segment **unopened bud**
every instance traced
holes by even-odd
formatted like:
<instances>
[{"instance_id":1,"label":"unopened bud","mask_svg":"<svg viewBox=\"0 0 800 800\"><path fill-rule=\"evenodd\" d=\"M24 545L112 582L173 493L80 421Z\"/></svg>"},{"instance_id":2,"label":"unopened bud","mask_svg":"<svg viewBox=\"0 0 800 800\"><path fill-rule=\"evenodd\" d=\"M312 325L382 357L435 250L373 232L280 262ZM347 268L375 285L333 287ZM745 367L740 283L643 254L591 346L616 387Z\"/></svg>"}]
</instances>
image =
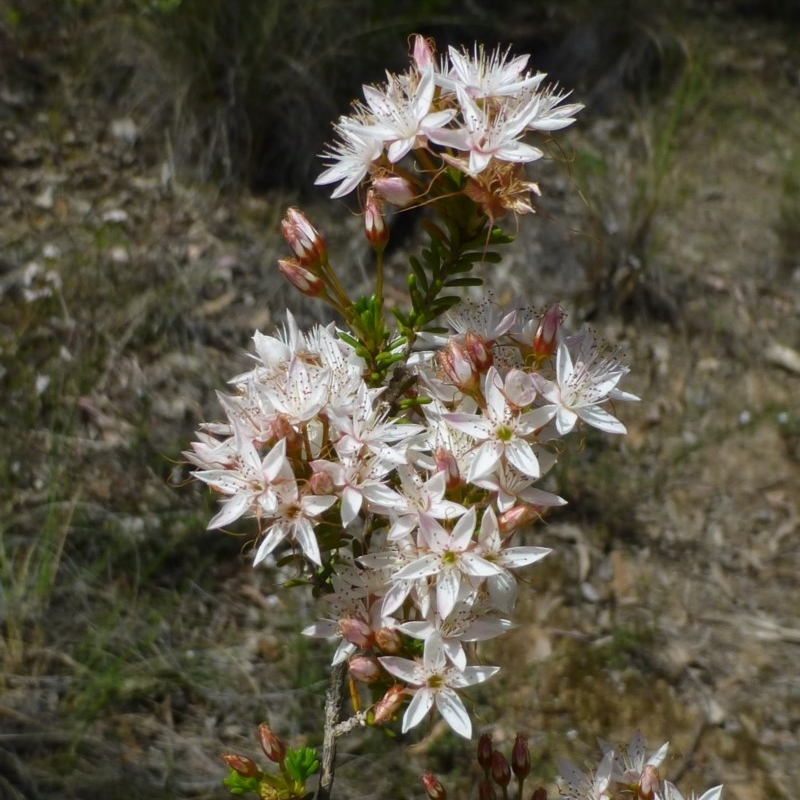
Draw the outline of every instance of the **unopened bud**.
<instances>
[{"instance_id":1,"label":"unopened bud","mask_svg":"<svg viewBox=\"0 0 800 800\"><path fill-rule=\"evenodd\" d=\"M496 793L493 785L491 781L485 778L480 781L478 794L479 800L496 800Z\"/></svg>"},{"instance_id":2,"label":"unopened bud","mask_svg":"<svg viewBox=\"0 0 800 800\"><path fill-rule=\"evenodd\" d=\"M493 780L501 787L507 787L511 779L511 770L507 759L500 751L494 750L492 754L491 772Z\"/></svg>"},{"instance_id":3,"label":"unopened bud","mask_svg":"<svg viewBox=\"0 0 800 800\"><path fill-rule=\"evenodd\" d=\"M657 769L652 765L644 765L640 778L637 795L640 800L652 800L657 792L660 788L660 781Z\"/></svg>"},{"instance_id":4,"label":"unopened bud","mask_svg":"<svg viewBox=\"0 0 800 800\"><path fill-rule=\"evenodd\" d=\"M480 372L486 372L493 363L493 355L492 350L484 338L474 332L468 331L464 337L464 346L468 353L471 361Z\"/></svg>"},{"instance_id":5,"label":"unopened bud","mask_svg":"<svg viewBox=\"0 0 800 800\"><path fill-rule=\"evenodd\" d=\"M267 723L260 723L258 733L261 746L267 758L275 763L280 764L284 762L286 754L286 745L276 736Z\"/></svg>"},{"instance_id":6,"label":"unopened bud","mask_svg":"<svg viewBox=\"0 0 800 800\"><path fill-rule=\"evenodd\" d=\"M417 69L421 72L435 65L434 51L430 41L417 33L414 37L412 49L412 59Z\"/></svg>"},{"instance_id":7,"label":"unopened bud","mask_svg":"<svg viewBox=\"0 0 800 800\"><path fill-rule=\"evenodd\" d=\"M415 199L415 194L412 186L405 178L396 175L386 174L374 176L372 180L372 186L380 198L384 201L398 208L405 208L411 204Z\"/></svg>"},{"instance_id":8,"label":"unopened bud","mask_svg":"<svg viewBox=\"0 0 800 800\"><path fill-rule=\"evenodd\" d=\"M493 748L491 735L485 732L479 739L477 747L477 760L482 769L487 771L491 768Z\"/></svg>"},{"instance_id":9,"label":"unopened bud","mask_svg":"<svg viewBox=\"0 0 800 800\"><path fill-rule=\"evenodd\" d=\"M511 769L518 780L524 780L530 772L531 768L530 755L527 738L521 734L517 733L512 750L511 757Z\"/></svg>"},{"instance_id":10,"label":"unopened bud","mask_svg":"<svg viewBox=\"0 0 800 800\"><path fill-rule=\"evenodd\" d=\"M433 457L437 472L443 472L446 476L446 489L453 489L461 485L462 479L457 460L454 455L442 447L438 447L433 450Z\"/></svg>"},{"instance_id":11,"label":"unopened bud","mask_svg":"<svg viewBox=\"0 0 800 800\"><path fill-rule=\"evenodd\" d=\"M405 687L401 684L395 684L389 688L381 699L374 705L374 713L373 724L379 725L391 720L403 704L405 695Z\"/></svg>"},{"instance_id":12,"label":"unopened bud","mask_svg":"<svg viewBox=\"0 0 800 800\"><path fill-rule=\"evenodd\" d=\"M374 683L380 676L382 671L379 662L374 657L364 656L356 656L350 660L348 668L351 676L356 680L365 683Z\"/></svg>"},{"instance_id":13,"label":"unopened bud","mask_svg":"<svg viewBox=\"0 0 800 800\"><path fill-rule=\"evenodd\" d=\"M279 259L278 264L279 270L296 289L306 296L311 297L319 296L323 291L325 287L321 278L302 265L297 259Z\"/></svg>"},{"instance_id":14,"label":"unopened bud","mask_svg":"<svg viewBox=\"0 0 800 800\"><path fill-rule=\"evenodd\" d=\"M438 361L449 382L462 391L468 394L476 390L480 384L480 373L472 359L468 350L455 340L451 338L438 355Z\"/></svg>"},{"instance_id":15,"label":"unopened bud","mask_svg":"<svg viewBox=\"0 0 800 800\"><path fill-rule=\"evenodd\" d=\"M377 251L380 252L384 249L388 241L389 235L389 231L384 218L382 201L374 189L370 188L367 192L365 204L365 214L364 218L366 237L371 246Z\"/></svg>"},{"instance_id":16,"label":"unopened bud","mask_svg":"<svg viewBox=\"0 0 800 800\"><path fill-rule=\"evenodd\" d=\"M290 207L281 223L281 230L285 240L301 265L306 266L315 266L326 258L326 245L324 239L309 221L302 211L294 207Z\"/></svg>"},{"instance_id":17,"label":"unopened bud","mask_svg":"<svg viewBox=\"0 0 800 800\"><path fill-rule=\"evenodd\" d=\"M547 790L543 787L537 787L532 794L530 800L547 800Z\"/></svg>"},{"instance_id":18,"label":"unopened bud","mask_svg":"<svg viewBox=\"0 0 800 800\"><path fill-rule=\"evenodd\" d=\"M374 636L371 628L367 622L357 618L346 618L339 620L338 627L339 632L346 641L358 647L365 648L371 647L374 640Z\"/></svg>"},{"instance_id":19,"label":"unopened bud","mask_svg":"<svg viewBox=\"0 0 800 800\"><path fill-rule=\"evenodd\" d=\"M543 359L552 356L557 347L558 333L562 318L562 311L560 306L557 302L547 310L541 318L534 337L532 347L534 356L538 359Z\"/></svg>"},{"instance_id":20,"label":"unopened bud","mask_svg":"<svg viewBox=\"0 0 800 800\"><path fill-rule=\"evenodd\" d=\"M244 778L256 777L261 772L254 761L247 757L231 753L222 753L221 757L228 767L233 770L239 775Z\"/></svg>"},{"instance_id":21,"label":"unopened bud","mask_svg":"<svg viewBox=\"0 0 800 800\"><path fill-rule=\"evenodd\" d=\"M503 536L511 533L520 527L527 524L540 516L540 511L539 507L526 504L520 504L502 513L498 518L499 531Z\"/></svg>"},{"instance_id":22,"label":"unopened bud","mask_svg":"<svg viewBox=\"0 0 800 800\"><path fill-rule=\"evenodd\" d=\"M314 495L331 495L335 493L335 486L333 478L329 472L322 470L312 473L309 479L309 488Z\"/></svg>"},{"instance_id":23,"label":"unopened bud","mask_svg":"<svg viewBox=\"0 0 800 800\"><path fill-rule=\"evenodd\" d=\"M382 627L374 633L375 644L381 652L391 655L398 653L402 646L402 639L399 632L395 629L387 627Z\"/></svg>"},{"instance_id":24,"label":"unopened bud","mask_svg":"<svg viewBox=\"0 0 800 800\"><path fill-rule=\"evenodd\" d=\"M446 800L447 793L441 782L430 771L423 774L421 779L426 793L431 800Z\"/></svg>"}]
</instances>

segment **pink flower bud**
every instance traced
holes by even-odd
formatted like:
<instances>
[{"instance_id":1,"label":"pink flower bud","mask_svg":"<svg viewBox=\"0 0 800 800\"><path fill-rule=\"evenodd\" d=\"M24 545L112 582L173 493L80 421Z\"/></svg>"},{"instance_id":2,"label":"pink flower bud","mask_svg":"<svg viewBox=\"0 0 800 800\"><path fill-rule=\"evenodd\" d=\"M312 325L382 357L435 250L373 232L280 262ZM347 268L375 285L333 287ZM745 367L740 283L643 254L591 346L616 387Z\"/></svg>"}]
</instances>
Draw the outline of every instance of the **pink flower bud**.
<instances>
[{"instance_id":1,"label":"pink flower bud","mask_svg":"<svg viewBox=\"0 0 800 800\"><path fill-rule=\"evenodd\" d=\"M541 318L534 337L532 349L534 354L537 359L543 359L552 356L556 349L558 338L558 333L563 314L560 306L557 302L547 310Z\"/></svg>"},{"instance_id":2,"label":"pink flower bud","mask_svg":"<svg viewBox=\"0 0 800 800\"><path fill-rule=\"evenodd\" d=\"M441 782L430 772L427 772L423 774L421 779L425 790L430 800L446 800L447 794L445 789Z\"/></svg>"},{"instance_id":3,"label":"pink flower bud","mask_svg":"<svg viewBox=\"0 0 800 800\"><path fill-rule=\"evenodd\" d=\"M536 506L522 504L516 506L501 514L498 519L498 523L500 532L504 536L511 533L518 528L529 523L540 516L540 508Z\"/></svg>"},{"instance_id":4,"label":"pink flower bud","mask_svg":"<svg viewBox=\"0 0 800 800\"><path fill-rule=\"evenodd\" d=\"M260 774L259 768L250 758L236 754L230 753L222 753L221 757L228 767L233 770L239 775L244 778L255 777Z\"/></svg>"},{"instance_id":5,"label":"pink flower bud","mask_svg":"<svg viewBox=\"0 0 800 800\"><path fill-rule=\"evenodd\" d=\"M460 390L468 394L475 391L480 386L480 373L471 358L469 351L454 339L450 339L444 348L438 355L438 362L450 383Z\"/></svg>"},{"instance_id":6,"label":"pink flower bud","mask_svg":"<svg viewBox=\"0 0 800 800\"><path fill-rule=\"evenodd\" d=\"M374 706L374 713L373 724L379 725L391 720L404 702L405 688L402 684L394 684Z\"/></svg>"},{"instance_id":7,"label":"pink flower bud","mask_svg":"<svg viewBox=\"0 0 800 800\"><path fill-rule=\"evenodd\" d=\"M477 760L482 769L487 771L491 768L493 748L491 736L489 733L480 736L477 747Z\"/></svg>"},{"instance_id":8,"label":"pink flower bud","mask_svg":"<svg viewBox=\"0 0 800 800\"><path fill-rule=\"evenodd\" d=\"M368 623L357 618L344 618L339 620L338 627L339 632L346 641L358 647L365 648L371 647L374 641L374 636L371 628Z\"/></svg>"},{"instance_id":9,"label":"pink flower bud","mask_svg":"<svg viewBox=\"0 0 800 800\"><path fill-rule=\"evenodd\" d=\"M297 259L280 259L278 263L279 271L288 279L291 284L303 294L309 297L315 297L322 293L325 287L323 281L315 274L300 264Z\"/></svg>"},{"instance_id":10,"label":"pink flower bud","mask_svg":"<svg viewBox=\"0 0 800 800\"><path fill-rule=\"evenodd\" d=\"M374 633L375 644L381 652L391 655L398 653L402 646L402 640L398 631L392 628L384 627Z\"/></svg>"},{"instance_id":11,"label":"pink flower bud","mask_svg":"<svg viewBox=\"0 0 800 800\"><path fill-rule=\"evenodd\" d=\"M412 51L412 60L416 68L421 72L435 65L434 51L431 42L418 34L414 36Z\"/></svg>"},{"instance_id":12,"label":"pink flower bud","mask_svg":"<svg viewBox=\"0 0 800 800\"><path fill-rule=\"evenodd\" d=\"M637 797L641 800L653 800L655 794L660 788L660 780L657 768L649 764L644 766L641 774L637 793Z\"/></svg>"},{"instance_id":13,"label":"pink flower bud","mask_svg":"<svg viewBox=\"0 0 800 800\"><path fill-rule=\"evenodd\" d=\"M388 174L374 176L372 180L372 186L380 198L398 208L405 208L411 204L415 199L415 194L412 186L406 179L400 176Z\"/></svg>"},{"instance_id":14,"label":"pink flower bud","mask_svg":"<svg viewBox=\"0 0 800 800\"><path fill-rule=\"evenodd\" d=\"M446 473L446 489L453 489L461 485L462 479L456 458L448 451L442 447L438 447L433 450L433 457L437 471Z\"/></svg>"},{"instance_id":15,"label":"pink flower bud","mask_svg":"<svg viewBox=\"0 0 800 800\"><path fill-rule=\"evenodd\" d=\"M370 188L367 192L365 204L365 227L366 237L368 241L375 250L379 252L383 250L388 242L389 234L388 228L385 221L383 213L382 201L374 189Z\"/></svg>"},{"instance_id":16,"label":"pink flower bud","mask_svg":"<svg viewBox=\"0 0 800 800\"><path fill-rule=\"evenodd\" d=\"M312 493L316 495L330 495L335 494L335 485L332 476L324 470L315 472L309 477L309 487Z\"/></svg>"},{"instance_id":17,"label":"pink flower bud","mask_svg":"<svg viewBox=\"0 0 800 800\"><path fill-rule=\"evenodd\" d=\"M467 351L472 362L480 372L485 373L493 363L493 354L491 348L484 338L475 333L470 331L465 334L464 339L464 346Z\"/></svg>"},{"instance_id":18,"label":"pink flower bud","mask_svg":"<svg viewBox=\"0 0 800 800\"><path fill-rule=\"evenodd\" d=\"M530 755L527 738L521 734L517 733L512 750L511 757L511 769L518 780L524 780L530 772L531 768Z\"/></svg>"},{"instance_id":19,"label":"pink flower bud","mask_svg":"<svg viewBox=\"0 0 800 800\"><path fill-rule=\"evenodd\" d=\"M382 670L380 665L376 658L368 656L356 656L349 661L349 670L350 674L354 679L364 683L373 683L381 676Z\"/></svg>"},{"instance_id":20,"label":"pink flower bud","mask_svg":"<svg viewBox=\"0 0 800 800\"><path fill-rule=\"evenodd\" d=\"M258 733L261 746L267 758L277 764L283 763L286 755L286 745L276 736L267 723L260 723Z\"/></svg>"},{"instance_id":21,"label":"pink flower bud","mask_svg":"<svg viewBox=\"0 0 800 800\"><path fill-rule=\"evenodd\" d=\"M300 210L294 207L290 207L281 223L281 230L285 240L301 265L308 267L318 265L326 256L326 245L323 238Z\"/></svg>"},{"instance_id":22,"label":"pink flower bud","mask_svg":"<svg viewBox=\"0 0 800 800\"><path fill-rule=\"evenodd\" d=\"M500 751L494 750L492 754L491 769L492 779L501 787L507 787L511 779L511 771L508 761Z\"/></svg>"}]
</instances>

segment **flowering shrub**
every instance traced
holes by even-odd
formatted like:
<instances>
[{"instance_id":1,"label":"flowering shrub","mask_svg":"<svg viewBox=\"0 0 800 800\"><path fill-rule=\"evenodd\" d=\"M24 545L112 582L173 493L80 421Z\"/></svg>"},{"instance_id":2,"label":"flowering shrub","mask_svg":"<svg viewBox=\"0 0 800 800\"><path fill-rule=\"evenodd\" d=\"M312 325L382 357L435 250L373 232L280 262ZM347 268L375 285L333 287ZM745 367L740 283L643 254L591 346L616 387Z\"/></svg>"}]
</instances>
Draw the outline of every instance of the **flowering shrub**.
<instances>
[{"instance_id":1,"label":"flowering shrub","mask_svg":"<svg viewBox=\"0 0 800 800\"><path fill-rule=\"evenodd\" d=\"M337 140L324 155L327 166L316 182L335 185L333 198L357 191L363 199L365 234L375 253L375 294L351 299L332 264L323 238L299 210L289 208L281 228L293 255L280 261L280 271L302 292L330 304L343 322L301 331L291 314L276 335L254 334L254 369L233 378L234 394L219 396L227 420L203 425L188 455L197 478L217 492L222 505L208 527L224 527L243 517L255 520L254 562L292 566L320 599L320 618L303 633L336 640L319 794L330 795L336 738L357 724L386 725L400 717L404 733L437 712L457 734L470 739L473 726L461 690L489 679L500 669L476 661L476 644L512 628L519 570L546 557L548 548L514 544L514 535L566 501L538 485L555 463L564 437L586 424L612 434L625 434L625 427L608 409L608 402L638 400L619 386L629 371L614 349L596 343L588 328L568 335L558 303L538 314L522 307L499 309L490 300L462 300L453 290L481 285L475 266L500 261L494 249L510 241L495 223L505 215L534 213L538 186L525 178L524 165L544 155L526 136L569 126L581 105L564 103L566 94L544 84L545 75L527 71L527 56L451 49L439 60L428 42L416 36L409 71L363 89L365 99L335 125ZM383 254L390 233L383 212L385 202L399 209L424 204L429 246L410 260L407 307L392 309L392 327L384 303ZM276 791L275 780L242 756L228 755L233 791ZM572 797L603 798L619 759L608 754L592 780L578 780ZM279 796L303 796L305 772L296 770L281 785ZM342 722L339 697L348 675L354 714ZM312 763L282 749L275 763Z\"/></svg>"}]
</instances>

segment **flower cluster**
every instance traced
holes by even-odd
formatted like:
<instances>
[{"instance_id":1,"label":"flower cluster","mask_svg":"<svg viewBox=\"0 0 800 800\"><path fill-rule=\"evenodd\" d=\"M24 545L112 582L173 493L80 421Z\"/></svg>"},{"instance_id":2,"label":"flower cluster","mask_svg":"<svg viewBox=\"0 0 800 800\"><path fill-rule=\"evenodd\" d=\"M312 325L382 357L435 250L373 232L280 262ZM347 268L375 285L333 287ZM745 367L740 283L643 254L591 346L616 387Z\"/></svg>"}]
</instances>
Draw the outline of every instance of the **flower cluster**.
<instances>
[{"instance_id":1,"label":"flower cluster","mask_svg":"<svg viewBox=\"0 0 800 800\"><path fill-rule=\"evenodd\" d=\"M364 379L365 363L332 325L302 332L290 315L281 335L255 334L255 368L233 379L236 394L220 397L228 421L206 425L187 456L197 468L195 475L219 494L223 505L209 527L226 527L241 517L256 518L261 532L253 561L264 562L284 541L299 551L309 569L334 568L325 618L305 630L309 635L341 638L333 663L349 659L353 676L371 683L384 671L403 683L412 698L403 721L404 731L420 722L434 704L454 730L469 738L472 725L456 690L488 679L498 668L467 665L469 644L494 637L509 629L516 596L515 571L545 557L548 548L512 545L513 532L566 501L536 485L555 463L555 442L583 422L615 434L626 428L601 405L610 400L636 400L617 386L628 370L613 353L595 345L588 329L573 337L562 336L560 307L554 306L537 319L518 309L503 313L487 303L465 305L447 314L452 333L430 337L430 348L410 359L402 409L384 401L386 388L371 388Z\"/></svg>"},{"instance_id":2,"label":"flower cluster","mask_svg":"<svg viewBox=\"0 0 800 800\"><path fill-rule=\"evenodd\" d=\"M340 118L335 128L338 140L326 151L327 169L316 179L318 184L338 184L331 196L340 198L356 189L367 177L379 197L401 207L436 194L433 184L438 173L450 166L469 177L466 190L491 218L498 218L509 209L517 213L531 213L530 192L538 193L538 186L524 179L523 165L542 158L543 150L523 140L528 133L556 131L571 124L582 105L561 103L569 95L551 86L543 86L545 73L527 71L528 55L511 57L509 51L488 53L476 45L472 53L450 47L447 56L438 61L430 43L418 35L414 40L411 67L402 75L389 74L383 86L363 86L364 102L355 103L351 114ZM413 170L403 166L403 159L412 152L416 158Z\"/></svg>"},{"instance_id":3,"label":"flower cluster","mask_svg":"<svg viewBox=\"0 0 800 800\"><path fill-rule=\"evenodd\" d=\"M595 771L584 773L569 762L560 762L560 797L566 800L684 800L683 796L672 782L662 779L659 770L668 753L668 742L653 752L647 752L644 738L638 731L623 751L601 741L603 756ZM524 785L531 772L531 759L527 739L520 733L515 738L509 760L494 746L488 733L480 737L477 748L476 759L483 775L478 786L478 797L482 800L493 800L497 797L495 787L500 787L504 799L510 796L508 789L513 777L516 784L516 798L522 800ZM447 800L447 793L442 783L430 772L422 775L422 783L429 800ZM706 790L699 799L693 794L685 800L720 800L722 785ZM541 786L534 790L530 796L534 800L547 800L547 791Z\"/></svg>"},{"instance_id":4,"label":"flower cluster","mask_svg":"<svg viewBox=\"0 0 800 800\"><path fill-rule=\"evenodd\" d=\"M415 37L410 70L378 87L364 87L364 101L334 126L339 140L326 152L327 166L317 183L336 183L335 198L365 186L364 231L375 255L375 292L352 300L331 261L324 239L298 209L289 209L280 227L293 256L279 261L280 271L301 293L326 301L345 322L301 330L290 314L281 332L254 335L253 368L232 379L233 392L219 396L226 420L204 425L186 455L199 479L216 493L222 505L208 527L227 527L245 518L255 521L254 562L293 566L325 606L320 619L304 631L311 636L338 639L332 678L349 669L355 714L348 722L326 721L326 746L353 723L387 724L403 710L403 732L421 723L435 708L455 732L469 739L473 724L459 692L492 677L499 668L479 663L476 645L512 628L519 570L544 559L550 549L513 540L563 499L542 485L568 435L588 425L616 435L626 428L609 410L611 402L638 400L619 386L629 371L617 351L597 342L589 328L568 336L559 304L537 314L521 307L500 310L490 300L461 302L453 290L481 285L478 266L500 260L489 248L511 241L494 223L507 211L532 213L531 194L539 188L525 179L525 165L541 157L543 151L523 140L529 132L557 130L570 124L581 105L562 103L567 95L543 85L545 75L526 71L528 56L453 49L439 61L428 41ZM383 288L383 258L388 232L382 212L383 200L401 208L417 203L430 206L425 226L431 245L409 258L408 305L392 309L396 324L390 331Z\"/></svg>"},{"instance_id":5,"label":"flower cluster","mask_svg":"<svg viewBox=\"0 0 800 800\"><path fill-rule=\"evenodd\" d=\"M600 741L603 757L594 772L584 773L569 762L563 761L558 764L562 785L561 796L569 800L614 800L631 797L640 800L684 800L684 797L673 783L662 778L659 769L667 756L668 742L652 752L647 751L644 738L638 731L623 752L606 742ZM693 794L685 800L721 800L722 785L706 790L699 799Z\"/></svg>"}]
</instances>

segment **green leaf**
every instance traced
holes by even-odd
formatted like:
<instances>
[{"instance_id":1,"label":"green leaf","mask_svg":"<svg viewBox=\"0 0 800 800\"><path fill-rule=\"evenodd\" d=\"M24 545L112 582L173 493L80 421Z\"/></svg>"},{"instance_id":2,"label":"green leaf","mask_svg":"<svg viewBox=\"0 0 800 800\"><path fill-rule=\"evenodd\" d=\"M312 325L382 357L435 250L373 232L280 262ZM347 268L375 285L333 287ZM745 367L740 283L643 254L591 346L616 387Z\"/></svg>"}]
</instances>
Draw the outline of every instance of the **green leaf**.
<instances>
[{"instance_id":1,"label":"green leaf","mask_svg":"<svg viewBox=\"0 0 800 800\"><path fill-rule=\"evenodd\" d=\"M454 278L445 282L444 287L461 287L480 286L483 284L483 280L479 277L464 277L460 278Z\"/></svg>"},{"instance_id":2,"label":"green leaf","mask_svg":"<svg viewBox=\"0 0 800 800\"><path fill-rule=\"evenodd\" d=\"M311 748L303 746L296 749L288 749L286 754L285 765L288 772L291 777L300 784L304 784L319 768L319 763L315 750Z\"/></svg>"},{"instance_id":3,"label":"green leaf","mask_svg":"<svg viewBox=\"0 0 800 800\"><path fill-rule=\"evenodd\" d=\"M223 784L228 787L231 794L238 796L251 793L258 794L260 789L260 780L255 777L251 777L245 778L238 774L235 770L231 769L229 776L223 780Z\"/></svg>"}]
</instances>

